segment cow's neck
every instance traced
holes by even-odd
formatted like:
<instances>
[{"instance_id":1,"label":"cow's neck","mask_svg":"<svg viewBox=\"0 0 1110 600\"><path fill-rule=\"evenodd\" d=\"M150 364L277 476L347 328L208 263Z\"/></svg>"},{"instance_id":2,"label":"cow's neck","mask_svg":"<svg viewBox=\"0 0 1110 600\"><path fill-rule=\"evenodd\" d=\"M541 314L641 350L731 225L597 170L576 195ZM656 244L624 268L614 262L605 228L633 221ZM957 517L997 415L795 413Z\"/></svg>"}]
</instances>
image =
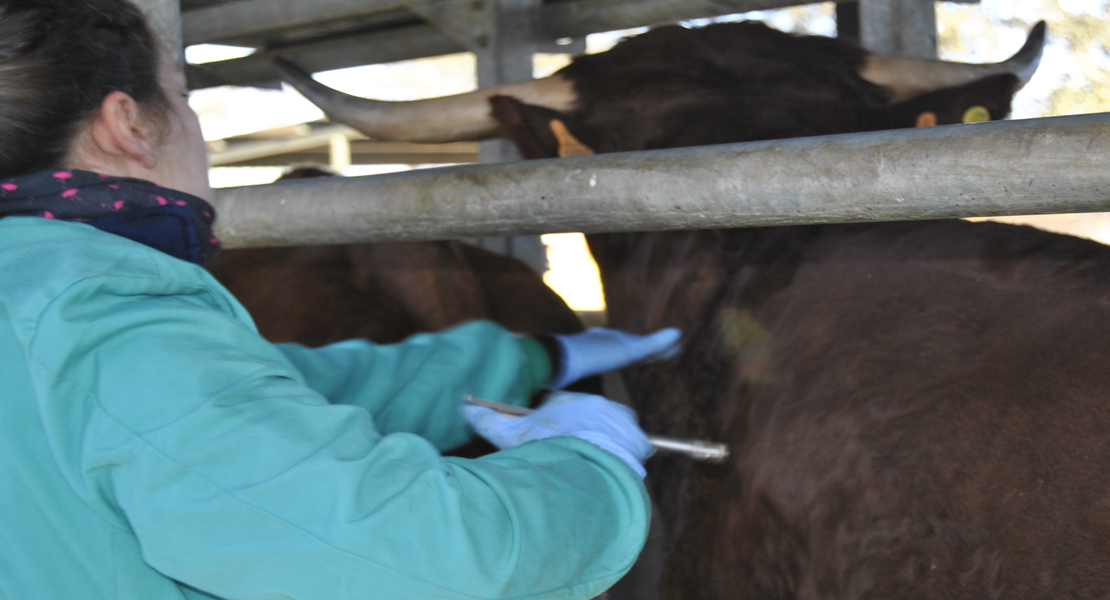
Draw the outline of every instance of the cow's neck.
<instances>
[{"instance_id":1,"label":"cow's neck","mask_svg":"<svg viewBox=\"0 0 1110 600\"><path fill-rule=\"evenodd\" d=\"M645 429L663 435L734 441L746 439L747 413L745 400L767 371L770 332L767 326L772 295L789 282L806 238L819 233L815 228L790 227L592 235L586 237L599 267L612 327L644 333L664 327L679 327L683 332L684 353L677 361L624 370L626 387ZM724 486L728 477L721 469L693 464L685 459L662 457L654 459L651 478L669 484L652 490L669 533L674 536L683 528L679 519L685 506L699 499L686 497L692 479L698 479L697 489L706 489L705 480L719 479Z\"/></svg>"}]
</instances>

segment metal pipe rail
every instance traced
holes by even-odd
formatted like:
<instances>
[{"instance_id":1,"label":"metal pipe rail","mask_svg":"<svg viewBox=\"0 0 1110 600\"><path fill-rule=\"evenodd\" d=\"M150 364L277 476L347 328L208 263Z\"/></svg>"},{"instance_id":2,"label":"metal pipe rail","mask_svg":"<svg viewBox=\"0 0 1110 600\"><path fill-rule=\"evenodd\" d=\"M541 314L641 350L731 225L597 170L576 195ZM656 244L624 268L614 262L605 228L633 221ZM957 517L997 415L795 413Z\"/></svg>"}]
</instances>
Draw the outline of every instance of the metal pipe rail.
<instances>
[{"instance_id":1,"label":"metal pipe rail","mask_svg":"<svg viewBox=\"0 0 1110 600\"><path fill-rule=\"evenodd\" d=\"M155 33L174 54L174 59L180 64L184 62L181 28L181 18L179 0L131 0L135 5L146 14Z\"/></svg>"},{"instance_id":2,"label":"metal pipe rail","mask_svg":"<svg viewBox=\"0 0 1110 600\"><path fill-rule=\"evenodd\" d=\"M345 23L358 23L360 18L393 17L406 6L422 2L418 0L320 0L310 3L303 0L248 0L185 12L182 16L185 44L222 43L262 47L279 46L276 52L312 72L434 56L467 50L427 24L378 28L369 32L360 32L358 27L343 33ZM542 5L538 19L548 39L581 37L592 33L658 24L671 21L785 7L797 4L801 0L576 0ZM256 85L279 81L280 77L270 62L271 52L261 52L242 58L193 66L187 69L190 89L230 85ZM317 28L324 28L340 23L339 30L329 35L303 35ZM305 41L276 43L284 37L304 37Z\"/></svg>"},{"instance_id":3,"label":"metal pipe rail","mask_svg":"<svg viewBox=\"0 0 1110 600\"><path fill-rule=\"evenodd\" d=\"M316 0L312 3L301 0L245 0L185 12L183 16L183 35L186 45L205 43L234 43L298 29L318 27L326 23L386 14L417 4L427 3L426 0ZM659 23L786 7L798 4L800 0L573 0L569 2L550 3L543 7L540 21L554 38L651 25Z\"/></svg>"},{"instance_id":4,"label":"metal pipe rail","mask_svg":"<svg viewBox=\"0 0 1110 600\"><path fill-rule=\"evenodd\" d=\"M359 178L320 180L221 190L217 196L217 231L228 248L360 242L454 239L468 237L565 232L620 232L1105 211L1110 210L1110 115L1103 114L798 139L477 166L456 167Z\"/></svg>"}]
</instances>

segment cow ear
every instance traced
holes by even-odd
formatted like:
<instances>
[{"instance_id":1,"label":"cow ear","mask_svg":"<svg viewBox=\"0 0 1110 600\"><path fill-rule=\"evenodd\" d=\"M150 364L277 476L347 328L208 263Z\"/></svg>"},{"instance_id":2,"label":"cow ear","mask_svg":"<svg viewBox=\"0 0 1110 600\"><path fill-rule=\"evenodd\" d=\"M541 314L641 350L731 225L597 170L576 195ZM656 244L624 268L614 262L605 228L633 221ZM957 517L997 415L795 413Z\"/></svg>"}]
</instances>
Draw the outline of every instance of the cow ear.
<instances>
[{"instance_id":1,"label":"cow ear","mask_svg":"<svg viewBox=\"0 0 1110 600\"><path fill-rule=\"evenodd\" d=\"M988 108L980 105L970 107L963 115L962 120L963 124L972 123L989 122L993 119Z\"/></svg>"},{"instance_id":2,"label":"cow ear","mask_svg":"<svg viewBox=\"0 0 1110 600\"><path fill-rule=\"evenodd\" d=\"M552 119L549 123L549 127L558 142L558 156L562 158L576 156L592 155L596 152L576 138L569 130L563 121L556 119Z\"/></svg>"},{"instance_id":3,"label":"cow ear","mask_svg":"<svg viewBox=\"0 0 1110 600\"><path fill-rule=\"evenodd\" d=\"M938 119L936 114L930 111L926 111L919 114L916 121L916 126L917 128L938 126Z\"/></svg>"}]
</instances>

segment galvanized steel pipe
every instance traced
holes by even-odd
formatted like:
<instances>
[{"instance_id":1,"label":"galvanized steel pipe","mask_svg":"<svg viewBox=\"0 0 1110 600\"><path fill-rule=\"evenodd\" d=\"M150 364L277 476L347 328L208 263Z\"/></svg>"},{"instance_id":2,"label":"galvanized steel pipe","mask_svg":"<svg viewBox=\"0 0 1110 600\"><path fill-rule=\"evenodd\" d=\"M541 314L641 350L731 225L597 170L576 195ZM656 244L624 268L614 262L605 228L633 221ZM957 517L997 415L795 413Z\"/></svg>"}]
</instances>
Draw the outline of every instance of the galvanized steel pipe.
<instances>
[{"instance_id":1,"label":"galvanized steel pipe","mask_svg":"<svg viewBox=\"0 0 1110 600\"><path fill-rule=\"evenodd\" d=\"M303 181L219 191L217 230L228 248L239 247L440 239L561 232L616 232L1104 211L1110 210L1110 113L1091 115L810 138L428 170L358 178Z\"/></svg>"},{"instance_id":2,"label":"galvanized steel pipe","mask_svg":"<svg viewBox=\"0 0 1110 600\"><path fill-rule=\"evenodd\" d=\"M174 55L178 63L183 63L182 29L179 0L132 0L147 16L152 29Z\"/></svg>"}]
</instances>

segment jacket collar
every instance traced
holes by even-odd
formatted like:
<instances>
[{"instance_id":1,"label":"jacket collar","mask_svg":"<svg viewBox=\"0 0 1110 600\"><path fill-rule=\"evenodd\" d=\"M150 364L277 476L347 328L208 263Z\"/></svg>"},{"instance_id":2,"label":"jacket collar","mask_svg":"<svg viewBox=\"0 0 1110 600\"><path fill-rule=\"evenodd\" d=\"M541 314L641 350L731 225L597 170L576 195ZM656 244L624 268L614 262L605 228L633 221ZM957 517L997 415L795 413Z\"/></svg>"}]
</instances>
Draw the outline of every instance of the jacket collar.
<instances>
[{"instance_id":1,"label":"jacket collar","mask_svg":"<svg viewBox=\"0 0 1110 600\"><path fill-rule=\"evenodd\" d=\"M0 181L0 218L11 216L29 216L85 223L103 231L125 237L181 259L200 264L214 257L220 251L220 242L212 232L215 215L214 208L204 200L186 193L165 188L144 180L111 176L80 170L49 170Z\"/></svg>"}]
</instances>

